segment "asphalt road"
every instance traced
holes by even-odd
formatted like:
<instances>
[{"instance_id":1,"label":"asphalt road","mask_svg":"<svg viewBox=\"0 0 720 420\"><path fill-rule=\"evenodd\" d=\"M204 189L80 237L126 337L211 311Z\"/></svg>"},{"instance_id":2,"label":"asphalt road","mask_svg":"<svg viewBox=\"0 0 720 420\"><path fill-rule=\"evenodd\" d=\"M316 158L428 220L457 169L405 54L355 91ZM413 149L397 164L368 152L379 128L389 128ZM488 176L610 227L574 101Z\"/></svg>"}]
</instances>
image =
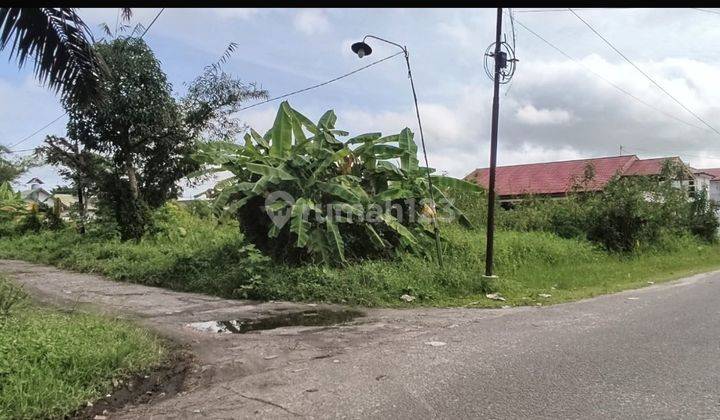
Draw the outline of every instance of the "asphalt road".
<instances>
[{"instance_id":1,"label":"asphalt road","mask_svg":"<svg viewBox=\"0 0 720 420\"><path fill-rule=\"evenodd\" d=\"M341 367L328 363L315 367L302 377L276 387L265 395L267 399L280 402L294 412L323 417L425 418L720 418L720 274L538 310L524 310L498 317L467 320L457 327L432 330L421 339L390 342L365 351L349 354ZM302 387L324 389L329 392L297 393ZM434 347L425 343L432 341L445 342L444 346Z\"/></svg>"},{"instance_id":2,"label":"asphalt road","mask_svg":"<svg viewBox=\"0 0 720 420\"><path fill-rule=\"evenodd\" d=\"M183 393L151 405L131 407L114 417L133 418L409 418L720 418L720 273L711 273L661 285L551 307L496 310L450 309L372 310L355 325L333 328L289 328L247 335L201 333L187 329L187 321L206 319L227 302L212 300L204 310L187 310L179 306L191 295L164 291L152 298L153 288L142 299L161 300L171 297L178 312L143 316L148 325L173 330L177 339L195 343L204 370L212 371ZM76 274L62 276L44 269L34 273L27 265L3 262L0 269L15 270L14 277L42 295L71 296L76 286L90 302L103 281ZM105 281L102 296L120 295L125 285ZM142 286L130 285L134 299ZM127 299L122 311L133 311ZM115 300L106 298L102 305L112 305Z\"/></svg>"}]
</instances>

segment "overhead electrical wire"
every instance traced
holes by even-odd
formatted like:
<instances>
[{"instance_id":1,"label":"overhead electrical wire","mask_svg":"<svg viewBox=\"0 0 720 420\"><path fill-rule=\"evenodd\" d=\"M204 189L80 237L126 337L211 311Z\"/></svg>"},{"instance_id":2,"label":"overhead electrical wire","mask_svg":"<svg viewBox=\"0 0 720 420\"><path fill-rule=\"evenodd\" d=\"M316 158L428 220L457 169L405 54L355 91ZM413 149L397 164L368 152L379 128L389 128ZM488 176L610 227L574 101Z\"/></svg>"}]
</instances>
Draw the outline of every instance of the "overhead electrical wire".
<instances>
[{"instance_id":1,"label":"overhead electrical wire","mask_svg":"<svg viewBox=\"0 0 720 420\"><path fill-rule=\"evenodd\" d=\"M143 32L140 37L141 40L149 30L154 24L163 12L164 12L165 8L161 8L161 10L159 11L151 22L148 26Z\"/></svg>"},{"instance_id":2,"label":"overhead electrical wire","mask_svg":"<svg viewBox=\"0 0 720 420\"><path fill-rule=\"evenodd\" d=\"M291 92L261 101L239 109L238 111L242 111L261 105L281 99L301 93L324 86L347 77L361 71L385 61L404 53L403 50L399 52L373 62L369 64L324 82Z\"/></svg>"},{"instance_id":3,"label":"overhead electrical wire","mask_svg":"<svg viewBox=\"0 0 720 420\"><path fill-rule=\"evenodd\" d=\"M20 151L13 151L14 148L28 140L65 116L68 112L64 112L64 113L45 125L31 134L25 137L20 140L9 146L10 151L9 149L8 153L16 153ZM142 39L146 35L149 30L154 24L166 8L162 8L157 14L139 38Z\"/></svg>"},{"instance_id":4,"label":"overhead electrical wire","mask_svg":"<svg viewBox=\"0 0 720 420\"><path fill-rule=\"evenodd\" d=\"M517 55L516 44L516 34L514 22L513 10L512 8L508 8L506 13L509 18L511 31L512 41L512 49L516 58ZM514 80L511 80L507 87L505 91L504 96L508 95L512 86Z\"/></svg>"},{"instance_id":5,"label":"overhead electrical wire","mask_svg":"<svg viewBox=\"0 0 720 420\"><path fill-rule=\"evenodd\" d=\"M707 128L691 123L675 116L645 101L613 82L596 72L579 60L574 58L527 26L516 18L514 18L514 22L568 59L583 67L587 71L605 82L620 92L653 110L688 126L703 130L708 130Z\"/></svg>"},{"instance_id":6,"label":"overhead electrical wire","mask_svg":"<svg viewBox=\"0 0 720 420\"><path fill-rule=\"evenodd\" d=\"M18 141L9 147L9 149L12 149L36 135L59 120L67 114L67 112L66 112L56 118L43 126L29 135ZM12 150L9 151L13 152Z\"/></svg>"},{"instance_id":7,"label":"overhead electrical wire","mask_svg":"<svg viewBox=\"0 0 720 420\"><path fill-rule=\"evenodd\" d=\"M539 9L516 10L517 13L537 13L558 12L569 12L569 10L567 9L544 9ZM584 8L582 9L575 9L578 10L596 10L617 9L631 9L629 8Z\"/></svg>"},{"instance_id":8,"label":"overhead electrical wire","mask_svg":"<svg viewBox=\"0 0 720 420\"><path fill-rule=\"evenodd\" d=\"M611 48L653 84L675 102L701 122L706 126L720 136L720 132L698 115L692 110L675 97L638 66L617 48L585 20L573 10L569 8L568 10L574 15Z\"/></svg>"}]
</instances>

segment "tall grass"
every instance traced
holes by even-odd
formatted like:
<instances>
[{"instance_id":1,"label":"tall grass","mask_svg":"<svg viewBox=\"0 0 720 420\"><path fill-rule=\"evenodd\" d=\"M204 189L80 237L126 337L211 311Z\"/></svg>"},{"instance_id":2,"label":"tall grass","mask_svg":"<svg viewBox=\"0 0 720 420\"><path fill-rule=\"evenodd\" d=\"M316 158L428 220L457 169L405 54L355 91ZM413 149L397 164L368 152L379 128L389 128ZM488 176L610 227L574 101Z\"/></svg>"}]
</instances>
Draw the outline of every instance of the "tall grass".
<instances>
[{"instance_id":1,"label":"tall grass","mask_svg":"<svg viewBox=\"0 0 720 420\"><path fill-rule=\"evenodd\" d=\"M174 207L171 212L179 212L165 224L158 223L154 232L138 243L89 235L83 237L70 230L0 239L0 258L16 258L47 263L76 270L101 273L113 279L236 298L338 302L371 306L396 306L409 305L399 298L405 293L416 298L410 305L461 305L472 303L479 306L491 306L556 302L643 285L649 280L656 281L720 266L720 246L702 242L689 235L665 235L652 246L646 246L631 254L607 252L600 246L581 238L562 238L550 232L497 231L495 248L495 266L499 279L489 282L483 278L485 254L485 232L480 229L469 230L453 225L442 225L444 266L441 270L433 260L410 254L401 254L392 260L366 260L340 268L311 265L292 267L274 263L245 242L235 223L218 224L213 218L197 218ZM502 303L484 298L487 292L498 292L508 300ZM538 294L551 294L550 298L540 298Z\"/></svg>"}]
</instances>

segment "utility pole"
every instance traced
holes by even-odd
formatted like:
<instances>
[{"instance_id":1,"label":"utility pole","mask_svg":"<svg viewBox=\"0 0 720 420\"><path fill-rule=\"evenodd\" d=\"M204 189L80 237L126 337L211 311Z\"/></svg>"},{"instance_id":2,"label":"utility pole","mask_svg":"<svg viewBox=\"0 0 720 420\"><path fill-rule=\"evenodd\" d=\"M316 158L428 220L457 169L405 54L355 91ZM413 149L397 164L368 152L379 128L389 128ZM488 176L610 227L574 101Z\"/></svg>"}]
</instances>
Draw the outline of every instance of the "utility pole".
<instances>
[{"instance_id":1,"label":"utility pole","mask_svg":"<svg viewBox=\"0 0 720 420\"><path fill-rule=\"evenodd\" d=\"M500 75L501 69L505 67L507 60L507 55L501 51L502 13L502 8L497 8L497 15L495 47L493 56L494 60L494 87L492 111L491 146L488 197L487 224L486 251L486 258L485 277L494 278L493 271L493 253L494 249L495 183L496 173L497 151L498 122L499 112L499 95Z\"/></svg>"}]
</instances>

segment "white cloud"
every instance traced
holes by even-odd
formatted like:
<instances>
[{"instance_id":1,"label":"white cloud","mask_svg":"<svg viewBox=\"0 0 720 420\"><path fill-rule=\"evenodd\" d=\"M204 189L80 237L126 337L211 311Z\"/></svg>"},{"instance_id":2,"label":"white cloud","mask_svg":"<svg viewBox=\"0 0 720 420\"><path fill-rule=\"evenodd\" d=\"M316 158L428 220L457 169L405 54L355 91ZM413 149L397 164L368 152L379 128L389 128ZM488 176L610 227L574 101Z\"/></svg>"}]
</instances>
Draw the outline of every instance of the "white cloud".
<instances>
[{"instance_id":1,"label":"white cloud","mask_svg":"<svg viewBox=\"0 0 720 420\"><path fill-rule=\"evenodd\" d=\"M516 111L516 116L518 120L526 124L533 125L563 124L571 120L571 114L567 111L563 109L538 109L530 104L524 106Z\"/></svg>"},{"instance_id":2,"label":"white cloud","mask_svg":"<svg viewBox=\"0 0 720 420\"><path fill-rule=\"evenodd\" d=\"M260 11L260 9L254 8L212 8L211 10L221 18L227 20L246 20L256 16Z\"/></svg>"},{"instance_id":3,"label":"white cloud","mask_svg":"<svg viewBox=\"0 0 720 420\"><path fill-rule=\"evenodd\" d=\"M297 13L294 18L294 25L297 30L307 35L312 35L326 32L331 28L326 13L320 9L306 9Z\"/></svg>"},{"instance_id":4,"label":"white cloud","mask_svg":"<svg viewBox=\"0 0 720 420\"><path fill-rule=\"evenodd\" d=\"M440 35L448 37L459 44L463 47L469 47L474 45L477 41L475 35L477 35L470 26L458 19L455 19L452 23L442 22L439 24L437 29Z\"/></svg>"}]
</instances>

